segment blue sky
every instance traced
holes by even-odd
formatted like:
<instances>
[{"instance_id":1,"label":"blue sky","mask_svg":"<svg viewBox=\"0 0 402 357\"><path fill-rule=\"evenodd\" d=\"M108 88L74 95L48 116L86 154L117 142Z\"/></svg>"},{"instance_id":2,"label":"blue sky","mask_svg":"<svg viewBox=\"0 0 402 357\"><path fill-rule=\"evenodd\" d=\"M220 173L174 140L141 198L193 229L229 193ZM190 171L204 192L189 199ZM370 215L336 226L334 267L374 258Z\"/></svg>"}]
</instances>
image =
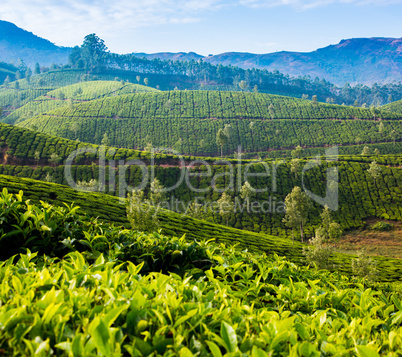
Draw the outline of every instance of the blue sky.
<instances>
[{"instance_id":1,"label":"blue sky","mask_svg":"<svg viewBox=\"0 0 402 357\"><path fill-rule=\"evenodd\" d=\"M293 51L311 51L324 46L337 43L342 39L357 37L402 37L402 0L233 0L149 0L143 1L129 0L2 0L0 11L0 19L12 22L21 27L62 46L80 45L85 35L95 33L104 40L111 51L119 53L142 52L163 52L193 51L205 55L231 51L265 53L284 50Z\"/></svg>"}]
</instances>

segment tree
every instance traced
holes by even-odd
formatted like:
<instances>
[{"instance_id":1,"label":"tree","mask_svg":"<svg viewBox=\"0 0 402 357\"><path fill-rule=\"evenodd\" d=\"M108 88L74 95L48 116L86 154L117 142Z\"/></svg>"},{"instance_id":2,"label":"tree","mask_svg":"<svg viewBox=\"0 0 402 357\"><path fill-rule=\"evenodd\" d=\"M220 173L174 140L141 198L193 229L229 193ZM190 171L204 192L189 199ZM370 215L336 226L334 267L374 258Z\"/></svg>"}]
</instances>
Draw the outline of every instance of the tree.
<instances>
[{"instance_id":1,"label":"tree","mask_svg":"<svg viewBox=\"0 0 402 357\"><path fill-rule=\"evenodd\" d=\"M107 51L108 50L105 44L104 45L104 40L100 39L95 33L85 36L84 41L80 49L80 59L82 59L84 63L85 67L92 71L95 71L101 69L105 63Z\"/></svg>"},{"instance_id":2,"label":"tree","mask_svg":"<svg viewBox=\"0 0 402 357\"><path fill-rule=\"evenodd\" d=\"M153 148L153 146L151 142L148 142L146 146L144 147L144 151L148 152L152 152Z\"/></svg>"},{"instance_id":3,"label":"tree","mask_svg":"<svg viewBox=\"0 0 402 357\"><path fill-rule=\"evenodd\" d=\"M62 159L57 153L52 153L50 157L49 162L53 165L57 165Z\"/></svg>"},{"instance_id":4,"label":"tree","mask_svg":"<svg viewBox=\"0 0 402 357\"><path fill-rule=\"evenodd\" d=\"M383 122L380 122L378 130L379 130L379 133L383 133L384 129L384 126Z\"/></svg>"},{"instance_id":5,"label":"tree","mask_svg":"<svg viewBox=\"0 0 402 357\"><path fill-rule=\"evenodd\" d=\"M332 267L329 259L332 252L330 248L326 244L324 238L317 233L315 237L311 239L310 244L307 248L303 248L303 254L305 255L307 262L315 264L317 269L328 269Z\"/></svg>"},{"instance_id":6,"label":"tree","mask_svg":"<svg viewBox=\"0 0 402 357\"><path fill-rule=\"evenodd\" d=\"M157 207L156 210L156 214L159 210L161 204L165 197L164 188L164 187L157 178L153 178L155 179L151 182L150 188L150 192L149 199L150 197L150 202L152 205Z\"/></svg>"},{"instance_id":7,"label":"tree","mask_svg":"<svg viewBox=\"0 0 402 357\"><path fill-rule=\"evenodd\" d=\"M52 175L48 172L45 178L45 181L50 183L55 181L54 180L54 179Z\"/></svg>"},{"instance_id":8,"label":"tree","mask_svg":"<svg viewBox=\"0 0 402 357\"><path fill-rule=\"evenodd\" d=\"M247 211L249 214L250 210L250 199L254 194L254 190L253 188L247 180L242 187L240 193L240 197L246 202L247 206Z\"/></svg>"},{"instance_id":9,"label":"tree","mask_svg":"<svg viewBox=\"0 0 402 357\"><path fill-rule=\"evenodd\" d=\"M375 148L374 153L377 157L378 156L380 155L380 150L377 148Z\"/></svg>"},{"instance_id":10,"label":"tree","mask_svg":"<svg viewBox=\"0 0 402 357\"><path fill-rule=\"evenodd\" d=\"M142 78L138 75L137 74L136 79L139 85L141 79Z\"/></svg>"},{"instance_id":11,"label":"tree","mask_svg":"<svg viewBox=\"0 0 402 357\"><path fill-rule=\"evenodd\" d=\"M318 105L318 99L317 95L313 95L312 98L312 103L314 106Z\"/></svg>"},{"instance_id":12,"label":"tree","mask_svg":"<svg viewBox=\"0 0 402 357\"><path fill-rule=\"evenodd\" d=\"M358 99L357 101L356 99L353 105L354 107L358 107L359 105Z\"/></svg>"},{"instance_id":13,"label":"tree","mask_svg":"<svg viewBox=\"0 0 402 357\"><path fill-rule=\"evenodd\" d=\"M309 210L311 205L309 197L305 194L299 186L293 188L292 192L287 195L285 199L285 203L286 211L284 221L288 227L292 228L292 237L294 241L294 229L300 227L301 240L304 241L304 225L307 220Z\"/></svg>"},{"instance_id":14,"label":"tree","mask_svg":"<svg viewBox=\"0 0 402 357\"><path fill-rule=\"evenodd\" d=\"M258 93L259 92L258 87L256 84L253 89L254 94L255 93Z\"/></svg>"},{"instance_id":15,"label":"tree","mask_svg":"<svg viewBox=\"0 0 402 357\"><path fill-rule=\"evenodd\" d=\"M226 221L226 224L228 227L228 223L231 213L234 212L234 205L232 200L229 194L225 191L217 202L219 207L219 213L223 220Z\"/></svg>"},{"instance_id":16,"label":"tree","mask_svg":"<svg viewBox=\"0 0 402 357\"><path fill-rule=\"evenodd\" d=\"M145 86L148 86L149 82L148 78L144 78L144 82Z\"/></svg>"},{"instance_id":17,"label":"tree","mask_svg":"<svg viewBox=\"0 0 402 357\"><path fill-rule=\"evenodd\" d=\"M370 108L371 112L373 116L373 120L374 119L378 118L376 117L379 116L379 111L373 104Z\"/></svg>"},{"instance_id":18,"label":"tree","mask_svg":"<svg viewBox=\"0 0 402 357\"><path fill-rule=\"evenodd\" d=\"M223 146L227 144L229 138L223 129L220 128L217 133L216 140L217 145L221 147L221 157L223 157Z\"/></svg>"},{"instance_id":19,"label":"tree","mask_svg":"<svg viewBox=\"0 0 402 357\"><path fill-rule=\"evenodd\" d=\"M380 165L377 164L376 161L373 161L370 165L369 169L367 171L374 180L374 184L376 184L376 180L381 176L381 169Z\"/></svg>"},{"instance_id":20,"label":"tree","mask_svg":"<svg viewBox=\"0 0 402 357\"><path fill-rule=\"evenodd\" d=\"M246 89L247 85L247 83L243 80L242 80L238 83L240 84L238 84L242 91L244 91Z\"/></svg>"},{"instance_id":21,"label":"tree","mask_svg":"<svg viewBox=\"0 0 402 357\"><path fill-rule=\"evenodd\" d=\"M302 99L307 100L309 97L309 95L307 94L303 94L302 97Z\"/></svg>"},{"instance_id":22,"label":"tree","mask_svg":"<svg viewBox=\"0 0 402 357\"><path fill-rule=\"evenodd\" d=\"M299 144L295 149L291 151L291 154L292 158L301 158L302 153L303 149Z\"/></svg>"},{"instance_id":23,"label":"tree","mask_svg":"<svg viewBox=\"0 0 402 357\"><path fill-rule=\"evenodd\" d=\"M342 227L337 223L333 221L331 216L331 212L328 206L326 205L323 210L321 214L321 224L319 228L318 228L316 232L318 236L323 238L324 239L337 239L341 237L343 233Z\"/></svg>"},{"instance_id":24,"label":"tree","mask_svg":"<svg viewBox=\"0 0 402 357\"><path fill-rule=\"evenodd\" d=\"M1 116L3 112L3 109L0 105L0 116Z\"/></svg>"},{"instance_id":25,"label":"tree","mask_svg":"<svg viewBox=\"0 0 402 357\"><path fill-rule=\"evenodd\" d=\"M202 204L198 203L195 201L190 204L189 204L185 213L187 215L194 218L199 219L204 219L205 217L205 212L203 209L203 208Z\"/></svg>"},{"instance_id":26,"label":"tree","mask_svg":"<svg viewBox=\"0 0 402 357\"><path fill-rule=\"evenodd\" d=\"M301 164L300 159L296 158L294 159L292 159L290 163L291 172L294 173L295 177L296 178L297 178L301 167Z\"/></svg>"},{"instance_id":27,"label":"tree","mask_svg":"<svg viewBox=\"0 0 402 357\"><path fill-rule=\"evenodd\" d=\"M105 134L104 132L104 135L101 141L101 145L105 146L109 146L110 142L109 143L109 139L106 132Z\"/></svg>"},{"instance_id":28,"label":"tree","mask_svg":"<svg viewBox=\"0 0 402 357\"><path fill-rule=\"evenodd\" d=\"M40 157L40 153L39 151L35 151L34 156L35 161L36 159L37 164L39 164Z\"/></svg>"},{"instance_id":29,"label":"tree","mask_svg":"<svg viewBox=\"0 0 402 357\"><path fill-rule=\"evenodd\" d=\"M27 68L25 72L25 76L27 83L30 83L31 78L32 74L32 70L29 68Z\"/></svg>"},{"instance_id":30,"label":"tree","mask_svg":"<svg viewBox=\"0 0 402 357\"><path fill-rule=\"evenodd\" d=\"M368 146L364 146L364 147L361 154L362 156L366 156L370 155L370 148Z\"/></svg>"},{"instance_id":31,"label":"tree","mask_svg":"<svg viewBox=\"0 0 402 357\"><path fill-rule=\"evenodd\" d=\"M35 66L34 70L34 74L36 74L36 75L41 73L40 68L40 67L39 63L36 63Z\"/></svg>"},{"instance_id":32,"label":"tree","mask_svg":"<svg viewBox=\"0 0 402 357\"><path fill-rule=\"evenodd\" d=\"M128 197L126 209L128 221L130 222L132 229L140 231L155 231L159 224L157 217L154 213L152 208L144 198L144 192L141 190L133 190L131 194L128 194Z\"/></svg>"},{"instance_id":33,"label":"tree","mask_svg":"<svg viewBox=\"0 0 402 357\"><path fill-rule=\"evenodd\" d=\"M377 262L372 259L371 257L367 256L363 250L360 250L357 256L357 258L352 260L352 268L353 274L357 276L362 277L370 281L375 281L375 278L377 274Z\"/></svg>"}]
</instances>

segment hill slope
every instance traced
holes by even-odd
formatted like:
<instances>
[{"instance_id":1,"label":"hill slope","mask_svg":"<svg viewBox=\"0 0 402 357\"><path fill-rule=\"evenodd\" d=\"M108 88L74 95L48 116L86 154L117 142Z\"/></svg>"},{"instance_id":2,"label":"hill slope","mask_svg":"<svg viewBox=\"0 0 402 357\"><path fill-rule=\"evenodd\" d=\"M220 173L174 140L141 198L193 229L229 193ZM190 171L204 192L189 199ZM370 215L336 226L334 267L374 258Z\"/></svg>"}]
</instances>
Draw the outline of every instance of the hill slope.
<instances>
[{"instance_id":1,"label":"hill slope","mask_svg":"<svg viewBox=\"0 0 402 357\"><path fill-rule=\"evenodd\" d=\"M299 264L304 264L304 258L302 254L302 244L272 236L239 230L218 225L173 213L169 211L163 211L160 215L162 229L164 234L178 236L185 234L187 238L204 240L211 239L229 244L238 244L240 248L246 248L251 251L270 255L275 253ZM44 200L60 206L63 202L71 204L75 203L81 207L81 211L101 219L127 225L125 207L118 198L98 193L81 193L65 186L8 176L0 175L0 188L6 187L13 193L23 190L25 196L35 202ZM402 264L401 260L380 257L376 257L379 271L377 278L382 281L399 281L402 270ZM343 254L333 254L331 261L337 264L337 270L344 273L351 274L351 256Z\"/></svg>"},{"instance_id":2,"label":"hill slope","mask_svg":"<svg viewBox=\"0 0 402 357\"><path fill-rule=\"evenodd\" d=\"M119 96L76 105L72 108L61 108L18 124L24 127L33 127L42 132L72 139L75 138L72 127L77 127L78 138L82 141L99 144L105 132L113 146L141 149L151 142L156 147L171 147L184 154L219 156L220 149L216 143L216 133L227 124L231 125L229 143L223 147L225 154L233 154L241 144L243 152L266 152L273 150L293 148L298 145L313 147L335 144L347 145L361 143L390 142L389 132L393 131L402 132L402 122L396 119L401 116L387 111L378 111L375 118L394 119L384 122L385 129L380 133L372 112L367 109L325 104L315 104L310 101L286 97L255 93L200 91L173 91Z\"/></svg>"},{"instance_id":3,"label":"hill slope","mask_svg":"<svg viewBox=\"0 0 402 357\"><path fill-rule=\"evenodd\" d=\"M9 22L0 20L0 61L17 63L20 58L25 62L25 64L33 68L36 62L42 65L49 65L54 63L59 64L66 64L68 61L68 57L71 51L71 48L58 47L49 41L39 37L29 32L24 30Z\"/></svg>"},{"instance_id":4,"label":"hill slope","mask_svg":"<svg viewBox=\"0 0 402 357\"><path fill-rule=\"evenodd\" d=\"M381 107L382 110L386 110L395 113L399 114L398 115L402 113L402 100L400 100L388 104Z\"/></svg>"},{"instance_id":5,"label":"hill slope","mask_svg":"<svg viewBox=\"0 0 402 357\"><path fill-rule=\"evenodd\" d=\"M284 226L282 204L287 194L296 186L303 186L321 197L325 197L328 183L327 168L336 166L339 171L339 210L334 213L334 218L346 229L365 226L364 220L369 217L384 219L402 220L402 198L400 190L402 184L401 155L389 156L377 156L339 157L336 164L322 162L319 166L302 173L300 168L297 176L292 170L289 162L279 163L274 168L272 162L258 163L245 162L234 168L235 162L208 161L209 170L202 166L196 166L190 171L196 177L186 177L187 169L180 169L177 159L163 154L156 154L154 173L163 186L171 188L166 197L168 206L175 211L185 212L188 205L198 199L204 206L204 212L207 219L219 223L223 221L219 214L209 210L210 204L220 199L220 193L216 190L227 188L229 176L234 183L230 193L234 197L239 197L240 190L238 182L242 185L246 179L245 172L263 174L267 169L272 174L261 178L251 177L247 179L254 187L263 191L252 198L262 206L269 204L262 210L253 211L246 209L241 201L236 201L240 211L230 216L229 223L233 227L280 236L291 236L292 231ZM90 147L92 151L80 156L72 163L71 176L74 182L97 180L105 184L101 191L124 198L130 187L138 187L144 182L144 191L149 192L151 179L149 168L145 176L138 162L126 167L119 167L116 171L110 166L114 163L124 164L118 160L140 160L150 166L150 153L132 150L107 148L105 169L98 167L101 151L96 146L63 139L4 124L0 128L0 173L15 176L44 180L50 179L61 184L68 184L64 167L67 156L79 148ZM310 236L319 223L319 217L322 207L315 203L305 230ZM374 159L381 165L381 174L375 183L367 170ZM195 159L187 157L184 165ZM177 206L173 203L176 199L180 200ZM57 160L52 159L52 154L56 154ZM192 190L187 181L197 190ZM301 161L302 168L307 161ZM270 214L264 214L268 208Z\"/></svg>"},{"instance_id":6,"label":"hill slope","mask_svg":"<svg viewBox=\"0 0 402 357\"><path fill-rule=\"evenodd\" d=\"M70 106L79 103L90 101L95 99L121 95L122 94L132 93L155 92L156 90L152 88L140 85L114 81L101 81L96 81L82 82L54 90L50 90L14 111L1 121L11 124L17 123L25 120L31 117L65 106Z\"/></svg>"}]
</instances>

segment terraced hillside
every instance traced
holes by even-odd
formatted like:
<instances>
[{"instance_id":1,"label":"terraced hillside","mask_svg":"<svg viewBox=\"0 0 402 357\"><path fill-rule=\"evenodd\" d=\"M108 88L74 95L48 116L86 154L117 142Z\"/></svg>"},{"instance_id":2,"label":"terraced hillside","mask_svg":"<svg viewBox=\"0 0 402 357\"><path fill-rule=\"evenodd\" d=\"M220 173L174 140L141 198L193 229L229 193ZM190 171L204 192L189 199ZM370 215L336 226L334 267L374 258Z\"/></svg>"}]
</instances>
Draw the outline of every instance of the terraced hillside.
<instances>
[{"instance_id":1,"label":"terraced hillside","mask_svg":"<svg viewBox=\"0 0 402 357\"><path fill-rule=\"evenodd\" d=\"M0 98L6 108L11 105L15 108L18 107L18 102L23 105L6 116L1 121L11 124L17 123L46 112L65 106L71 107L78 103L86 102L96 99L130 93L139 93L156 91L155 89L141 85L114 81L90 81L88 82L82 82L52 90L26 90L21 92L10 88L6 91L0 91Z\"/></svg>"},{"instance_id":2,"label":"terraced hillside","mask_svg":"<svg viewBox=\"0 0 402 357\"><path fill-rule=\"evenodd\" d=\"M229 217L229 224L233 227L282 236L291 236L291 230L285 227L283 221L283 202L286 195L296 186L302 186L303 181L307 189L324 198L327 184L327 167L335 165L325 163L302 174L302 169L306 162L301 160L298 172L291 172L291 162L279 164L268 162L266 167L259 163L245 162L239 167L235 167L236 161L224 163L210 160L210 175L190 177L187 169L180 169L178 160L171 156L158 153L155 159L156 164L155 173L165 187L171 187L177 183L177 187L168 193L167 201L178 199L182 202L181 211L197 198L208 208L208 204L219 199L221 194L215 190L228 188L232 177L231 195L243 209ZM64 163L68 155L76 149L88 147L95 151L77 157L71 168L71 174L74 182L82 181L89 182L93 179L100 181L105 177L104 192L125 197L127 193L126 186L138 187L143 179L143 168L136 163L129 167L120 166L120 172L110 168L109 165L123 165L128 161L136 159L150 165L150 153L125 149L107 150L105 170L99 168L99 147L92 145L58 138L13 126L2 124L0 142L1 151L0 162L0 173L4 174L41 180L49 179L61 184L67 184ZM339 210L333 215L345 229L363 226L365 218L372 217L387 219L401 220L402 197L401 193L402 181L402 155L393 156L363 156L339 157L337 166L339 173ZM243 186L246 170L252 173L265 174L265 178L253 177L247 179L254 187L267 190L253 198L257 203L269 205L271 211L267 214L246 210L243 201L239 199L239 181ZM307 234L311 234L319 222L319 217L322 207L316 204L311 211L306 226ZM374 159L381 165L381 176L374 182L367 170ZM211 221L221 224L222 218L215 212L207 212L206 217ZM206 166L197 166L190 170L192 174L200 175L208 172ZM148 192L151 179L149 177L144 191ZM195 158L185 157L186 165ZM188 181L196 190L191 189Z\"/></svg>"},{"instance_id":3,"label":"terraced hillside","mask_svg":"<svg viewBox=\"0 0 402 357\"><path fill-rule=\"evenodd\" d=\"M402 100L400 100L388 104L381 107L382 110L387 110L394 113L401 114L402 112Z\"/></svg>"},{"instance_id":4,"label":"terraced hillside","mask_svg":"<svg viewBox=\"0 0 402 357\"><path fill-rule=\"evenodd\" d=\"M239 248L247 248L250 252L265 253L269 255L276 254L280 256L284 256L291 261L300 264L306 264L302 252L303 244L296 242L292 243L291 241L272 236L244 231L223 226L181 215L168 211L162 210L159 215L163 234L177 236L185 234L187 239L207 240L211 239L215 241L232 245L236 244ZM33 202L46 201L56 205L75 203L81 207L81 211L95 217L118 224L127 225L124 203L120 202L118 198L100 193L80 193L66 186L15 177L0 175L0 189L7 187L10 192L17 193L21 190L25 191L24 196ZM402 270L402 264L401 260L380 257L376 257L379 272L377 278L381 281L399 281ZM332 254L330 261L336 265L336 271L351 275L351 260L353 256L342 254Z\"/></svg>"},{"instance_id":5,"label":"terraced hillside","mask_svg":"<svg viewBox=\"0 0 402 357\"><path fill-rule=\"evenodd\" d=\"M383 143L400 141L399 137L395 138L390 133L402 133L402 124L398 115L387 111L372 111L367 109L324 104L315 104L310 101L286 97L253 93L202 91L174 91L120 96L113 98L106 98L70 107L61 108L20 123L24 127L33 127L42 132L69 138L76 138L74 127L77 132L77 137L82 141L98 144L106 132L112 146L143 149L149 142L158 147L172 147L185 154L218 156L221 148L216 144L216 135L219 129L229 124L231 128L228 143L222 148L226 156L234 153L240 144L244 152L262 153L274 150L291 149L298 145L306 147L322 147L335 144L347 145ZM382 117L382 129L378 121Z\"/></svg>"},{"instance_id":6,"label":"terraced hillside","mask_svg":"<svg viewBox=\"0 0 402 357\"><path fill-rule=\"evenodd\" d=\"M89 152L78 155L75 159L74 164L98 162L101 148L97 145L89 144L41 133L7 124L0 123L0 164L21 165L21 164L30 165L50 165L54 166L64 162L70 154L77 150L92 149L93 153ZM108 148L106 155L107 160L126 160L141 159L148 163L152 155L148 152L128 149L116 148ZM155 164L173 164L177 162L177 157L161 153L154 153Z\"/></svg>"}]
</instances>

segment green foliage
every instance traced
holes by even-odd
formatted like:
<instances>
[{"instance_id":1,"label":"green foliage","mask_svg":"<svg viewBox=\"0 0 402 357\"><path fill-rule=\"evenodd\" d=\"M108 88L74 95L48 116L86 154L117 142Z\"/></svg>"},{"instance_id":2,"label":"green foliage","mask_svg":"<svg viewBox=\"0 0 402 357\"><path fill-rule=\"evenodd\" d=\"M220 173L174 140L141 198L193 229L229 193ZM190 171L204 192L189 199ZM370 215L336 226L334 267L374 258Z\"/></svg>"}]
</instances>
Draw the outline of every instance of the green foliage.
<instances>
[{"instance_id":1,"label":"green foliage","mask_svg":"<svg viewBox=\"0 0 402 357\"><path fill-rule=\"evenodd\" d=\"M291 261L299 264L304 262L302 251L303 246L298 242L293 243L287 239L282 239L274 236L261 233L255 233L223 226L202 220L194 219L186 215L178 214L171 211L160 210L158 217L161 223L160 227L165 235L172 236L181 236L185 234L187 239L191 240L195 239L203 241L211 240L232 245L236 244L239 248L258 253L264 252L269 255L276 254L287 257ZM41 200L50 201L55 205L63 206L63 202L70 204L74 203L80 206L80 214L86 213L103 221L112 222L129 227L126 214L126 207L118 198L100 193L85 192L79 192L65 186L20 178L0 175L0 187L8 187L10 192L18 193L20 190L24 190L24 196L39 204ZM378 265L378 281L400 281L401 260L379 257L374 258ZM336 266L338 271L351 275L351 257L347 255L335 254L331 258L332 263Z\"/></svg>"},{"instance_id":2,"label":"green foliage","mask_svg":"<svg viewBox=\"0 0 402 357\"><path fill-rule=\"evenodd\" d=\"M317 232L316 236L311 239L308 247L303 249L303 254L305 255L307 263L315 266L319 269L329 269L333 268L333 264L330 260L330 258L332 251L331 247L325 241L324 237Z\"/></svg>"},{"instance_id":3,"label":"green foliage","mask_svg":"<svg viewBox=\"0 0 402 357\"><path fill-rule=\"evenodd\" d=\"M374 180L374 183L381 175L381 168L377 163L376 161L373 161L370 165L369 169L367 171Z\"/></svg>"},{"instance_id":4,"label":"green foliage","mask_svg":"<svg viewBox=\"0 0 402 357\"><path fill-rule=\"evenodd\" d=\"M131 194L128 194L127 208L127 218L131 225L132 229L140 231L154 231L159 225L159 221L156 215L155 209L151 206L147 202L144 197L144 191L141 190L137 191L133 190Z\"/></svg>"},{"instance_id":5,"label":"green foliage","mask_svg":"<svg viewBox=\"0 0 402 357\"><path fill-rule=\"evenodd\" d=\"M393 224L386 222L380 221L370 226L370 229L378 231L389 231L393 229L394 228Z\"/></svg>"},{"instance_id":6,"label":"green foliage","mask_svg":"<svg viewBox=\"0 0 402 357\"><path fill-rule=\"evenodd\" d=\"M123 83L112 81L106 81L98 80L94 81L82 82L63 87L53 90L29 90L20 95L21 99L18 106L19 108L12 111L3 121L10 124L19 123L32 117L32 116L51 111L60 107L67 107L73 110L75 104L90 101L96 99L108 97L112 97L123 94L155 91L154 89L135 84ZM0 102L5 103L2 105L9 105L16 99L12 91L5 92L0 90Z\"/></svg>"},{"instance_id":7,"label":"green foliage","mask_svg":"<svg viewBox=\"0 0 402 357\"><path fill-rule=\"evenodd\" d=\"M243 151L262 152L287 148L292 149L301 144L307 147L321 147L335 144L354 145L356 136L363 142L378 143L391 141L389 134L391 127L402 131L402 124L393 113L385 112L383 117L394 120L384 121L385 128L382 133L378 132L378 124L372 118L369 110L360 108L344 107L326 104L315 106L303 100L257 93L189 91L176 91L112 97L75 105L73 108L64 107L19 123L26 128L36 124L40 131L72 139L76 138L70 127L77 122L80 127L78 138L82 141L99 144L103 134L107 133L111 145L130 148L143 148L149 141L158 147L173 147L179 140L183 154L217 155L222 140L215 140L219 129L231 124L232 133L223 144L225 153L232 153L241 145ZM276 121L268 120L272 118L271 104L273 107ZM250 119L255 123L250 131ZM189 125L193 130L188 132ZM334 118L339 120L328 120Z\"/></svg>"},{"instance_id":8,"label":"green foliage","mask_svg":"<svg viewBox=\"0 0 402 357\"><path fill-rule=\"evenodd\" d=\"M222 245L207 243L187 242L182 238L169 238L156 233L147 235L103 224L85 217L79 223L72 239L63 240L63 245L71 251L62 259L56 260L29 250L0 264L0 320L2 349L13 355L60 355L137 356L150 354L169 356L241 354L254 356L277 355L308 356L326 354L356 355L399 354L402 349L402 340L398 335L401 318L401 293L388 285L377 285L358 279L354 281L342 275L298 266L275 255L253 254ZM60 221L60 233L69 229ZM12 204L19 202L18 198L6 198ZM59 241L59 235L54 231L53 240ZM73 221L83 218L72 213ZM81 252L75 250L79 242ZM50 211L58 210L49 206ZM21 220L17 225L25 225Z\"/></svg>"},{"instance_id":9,"label":"green foliage","mask_svg":"<svg viewBox=\"0 0 402 357\"><path fill-rule=\"evenodd\" d=\"M294 229L300 226L301 239L303 243L304 235L304 226L306 222L308 217L308 213L311 207L311 203L309 197L303 192L299 186L297 186L292 189L292 192L287 195L285 199L285 204L286 210L285 217L283 220L286 225L292 229L292 236L294 240Z\"/></svg>"},{"instance_id":10,"label":"green foliage","mask_svg":"<svg viewBox=\"0 0 402 357\"><path fill-rule=\"evenodd\" d=\"M376 268L377 264L376 263L371 257L367 256L363 250L361 250L358 254L356 259L352 259L352 270L354 275L368 279L370 281L374 281L378 272Z\"/></svg>"},{"instance_id":11,"label":"green foliage","mask_svg":"<svg viewBox=\"0 0 402 357\"><path fill-rule=\"evenodd\" d=\"M225 191L217 202L219 209L219 214L226 223L227 227L228 225L229 219L231 215L235 210L233 201L229 194Z\"/></svg>"}]
</instances>

